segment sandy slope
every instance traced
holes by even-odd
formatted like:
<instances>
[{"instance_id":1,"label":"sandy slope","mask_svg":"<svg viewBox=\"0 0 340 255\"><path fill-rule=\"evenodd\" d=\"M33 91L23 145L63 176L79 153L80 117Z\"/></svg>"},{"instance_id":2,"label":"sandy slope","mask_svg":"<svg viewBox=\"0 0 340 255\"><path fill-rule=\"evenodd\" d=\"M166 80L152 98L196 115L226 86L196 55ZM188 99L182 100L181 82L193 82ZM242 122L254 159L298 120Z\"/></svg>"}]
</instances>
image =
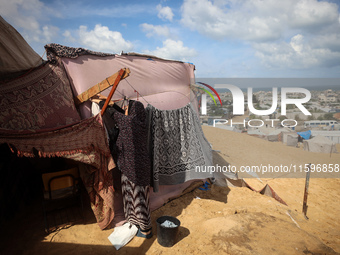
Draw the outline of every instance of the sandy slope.
<instances>
[{"instance_id":1,"label":"sandy slope","mask_svg":"<svg viewBox=\"0 0 340 255\"><path fill-rule=\"evenodd\" d=\"M94 221L91 211L87 212L87 223L73 226L45 236L40 229L41 225L34 224L33 220L28 222L29 214L21 215L17 221L21 227L9 230L6 245L6 254L145 254L278 254L335 254L340 253L340 220L339 216L340 208L340 176L337 172L337 178L316 178L316 174L311 174L307 214L309 220L305 219L301 211L305 181L303 172L300 178L277 178L260 176L262 183L257 178L246 178L247 182L257 189L262 188L267 182L289 206L284 205L270 197L261 195L246 188L211 186L209 191L196 190L170 202L152 213L153 228L155 234L153 238L149 240L135 237L127 246L116 252L107 238L113 230L101 231ZM292 148L279 143L272 143L253 137L220 129L204 126L205 135L215 150L215 164L229 164L239 167L265 164L280 165L313 163L340 164L340 153L331 155L306 152L299 148ZM163 215L169 215L176 216L181 222L177 243L171 248L162 247L157 243L155 219ZM36 208L29 213L38 213ZM15 241L12 235L16 235Z\"/></svg>"}]
</instances>

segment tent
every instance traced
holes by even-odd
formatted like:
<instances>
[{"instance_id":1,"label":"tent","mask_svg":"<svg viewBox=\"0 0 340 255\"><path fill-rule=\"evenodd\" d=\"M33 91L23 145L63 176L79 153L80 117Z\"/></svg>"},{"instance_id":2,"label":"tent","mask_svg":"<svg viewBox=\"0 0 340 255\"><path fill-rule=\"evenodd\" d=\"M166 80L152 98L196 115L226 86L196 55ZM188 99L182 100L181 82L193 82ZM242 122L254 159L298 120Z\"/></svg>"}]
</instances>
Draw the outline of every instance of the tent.
<instances>
[{"instance_id":1,"label":"tent","mask_svg":"<svg viewBox=\"0 0 340 255\"><path fill-rule=\"evenodd\" d=\"M327 138L323 136L319 135L318 135L313 138L309 140L304 140L303 144L304 146L304 150L312 152L325 153L335 153L337 152L336 145L335 143L331 141Z\"/></svg>"},{"instance_id":2,"label":"tent","mask_svg":"<svg viewBox=\"0 0 340 255\"><path fill-rule=\"evenodd\" d=\"M264 133L259 129L255 128L257 129L249 129L247 130L247 134L250 135L256 136L265 137L265 133Z\"/></svg>"},{"instance_id":3,"label":"tent","mask_svg":"<svg viewBox=\"0 0 340 255\"><path fill-rule=\"evenodd\" d=\"M190 103L193 107L197 106L196 98L190 89L190 85L194 80L194 64L162 59L156 57L130 53L118 55L95 52L81 48L73 48L55 44L45 45L48 61L43 61L29 46L16 30L1 18L1 62L0 102L2 110L0 114L0 145L6 144L16 156L36 159L63 158L79 164L81 177L89 195L91 206L101 229L120 223L124 217L120 198L115 196L112 171L115 165L110 152L102 119L100 113L92 117L90 100L77 104L76 98L95 87L99 87L102 81L110 82L108 78L123 68L130 70L129 76L120 82L111 100L120 100L127 98L141 101L144 105L151 104L159 109L168 110L180 108ZM205 174L177 185L160 186L158 193L150 193L150 204L151 210L158 208L171 198L178 196L195 182L210 176ZM104 96L109 94L110 88L101 92ZM15 44L10 40L16 38ZM1 171L6 166L1 165Z\"/></svg>"},{"instance_id":4,"label":"tent","mask_svg":"<svg viewBox=\"0 0 340 255\"><path fill-rule=\"evenodd\" d=\"M292 131L288 128L283 127L285 128L280 128L275 130L267 135L267 140L270 141L274 142L275 141L282 141L282 133L283 133L291 132Z\"/></svg>"},{"instance_id":5,"label":"tent","mask_svg":"<svg viewBox=\"0 0 340 255\"><path fill-rule=\"evenodd\" d=\"M287 138L287 146L289 146L296 147L298 143L298 135L295 133L288 133Z\"/></svg>"},{"instance_id":6,"label":"tent","mask_svg":"<svg viewBox=\"0 0 340 255\"><path fill-rule=\"evenodd\" d=\"M287 144L288 142L288 136L291 138L289 138L291 141L293 137L294 140L296 136L296 140L298 136L297 136L296 132L283 132L281 133L282 137L282 141L283 143L289 145Z\"/></svg>"}]
</instances>

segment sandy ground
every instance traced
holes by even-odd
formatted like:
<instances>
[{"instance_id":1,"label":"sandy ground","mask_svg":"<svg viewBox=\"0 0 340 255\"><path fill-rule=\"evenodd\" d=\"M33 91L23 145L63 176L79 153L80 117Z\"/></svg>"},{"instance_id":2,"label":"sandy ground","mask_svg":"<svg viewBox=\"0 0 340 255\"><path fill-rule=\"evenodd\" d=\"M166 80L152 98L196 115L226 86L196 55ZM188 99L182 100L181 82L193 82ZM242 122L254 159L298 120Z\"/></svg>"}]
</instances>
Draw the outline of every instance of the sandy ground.
<instances>
[{"instance_id":1,"label":"sandy ground","mask_svg":"<svg viewBox=\"0 0 340 255\"><path fill-rule=\"evenodd\" d=\"M136 237L127 245L117 252L107 238L112 233L113 229L101 231L97 225L90 210L86 210L86 222L68 227L47 235L42 231L40 205L33 205L19 214L14 221L2 227L9 230L2 239L0 254L56 254L60 255L75 254L236 254L340 254L340 173L326 174L312 173L309 186L307 221L302 212L302 206L305 183L305 172L291 175L284 173L276 173L271 176L259 174L257 179L245 173L242 177L253 187L258 190L268 183L289 206L284 205L272 198L244 188L211 185L207 191L196 189L170 202L152 213L154 237L148 240ZM306 152L299 148L288 147L278 142L270 142L245 134L204 126L204 133L214 149L214 163L222 166L228 163L240 169L241 166L280 165L303 165L307 163L320 164L340 164L340 153L330 155L326 154ZM170 248L161 247L157 242L156 219L164 215L176 216L181 222L176 245ZM340 152L340 145L336 147Z\"/></svg>"}]
</instances>

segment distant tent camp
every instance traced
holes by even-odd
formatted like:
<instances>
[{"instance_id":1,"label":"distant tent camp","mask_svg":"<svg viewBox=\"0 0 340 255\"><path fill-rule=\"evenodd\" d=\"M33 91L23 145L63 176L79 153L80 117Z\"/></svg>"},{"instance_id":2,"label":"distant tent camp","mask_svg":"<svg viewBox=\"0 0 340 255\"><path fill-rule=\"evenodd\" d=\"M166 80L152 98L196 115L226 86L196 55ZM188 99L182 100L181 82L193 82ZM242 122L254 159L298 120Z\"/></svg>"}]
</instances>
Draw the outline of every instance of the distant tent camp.
<instances>
[{"instance_id":1,"label":"distant tent camp","mask_svg":"<svg viewBox=\"0 0 340 255\"><path fill-rule=\"evenodd\" d=\"M335 153L337 152L336 145L335 143L331 141L327 138L323 136L319 135L318 135L313 138L309 140L305 140L303 143L304 147L304 150L312 152L325 153Z\"/></svg>"}]
</instances>

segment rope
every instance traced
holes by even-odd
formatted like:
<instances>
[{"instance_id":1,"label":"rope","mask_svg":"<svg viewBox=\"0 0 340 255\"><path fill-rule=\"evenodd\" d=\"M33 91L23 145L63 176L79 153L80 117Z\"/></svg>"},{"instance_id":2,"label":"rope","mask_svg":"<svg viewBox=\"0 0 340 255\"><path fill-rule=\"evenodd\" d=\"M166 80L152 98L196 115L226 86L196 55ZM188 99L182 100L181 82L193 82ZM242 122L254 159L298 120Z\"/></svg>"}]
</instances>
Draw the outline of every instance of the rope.
<instances>
[{"instance_id":1,"label":"rope","mask_svg":"<svg viewBox=\"0 0 340 255\"><path fill-rule=\"evenodd\" d=\"M190 97L190 92L187 94L185 94L179 91L173 90L164 91L150 94L146 95L141 94L128 80L129 79L125 79L125 80L130 87L140 96L144 99L146 103L150 104L150 102L144 98L146 97L163 93L172 92L178 93L182 95L188 99L190 103L194 101L194 97L192 100ZM115 102L123 100L124 98L125 97L121 92L117 90L117 91L123 98L118 100ZM138 96L136 97L131 97L127 99L133 99L138 97ZM176 99L176 101L180 100L181 99ZM165 102L163 101L156 101L159 102ZM173 101L175 101L174 99ZM154 100L153 102L155 102Z\"/></svg>"}]
</instances>

